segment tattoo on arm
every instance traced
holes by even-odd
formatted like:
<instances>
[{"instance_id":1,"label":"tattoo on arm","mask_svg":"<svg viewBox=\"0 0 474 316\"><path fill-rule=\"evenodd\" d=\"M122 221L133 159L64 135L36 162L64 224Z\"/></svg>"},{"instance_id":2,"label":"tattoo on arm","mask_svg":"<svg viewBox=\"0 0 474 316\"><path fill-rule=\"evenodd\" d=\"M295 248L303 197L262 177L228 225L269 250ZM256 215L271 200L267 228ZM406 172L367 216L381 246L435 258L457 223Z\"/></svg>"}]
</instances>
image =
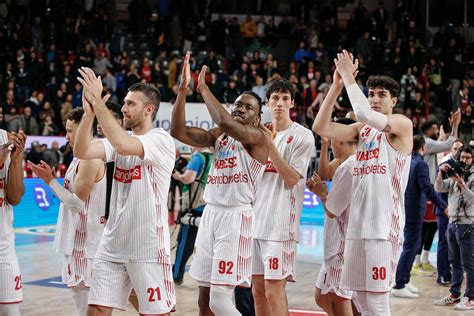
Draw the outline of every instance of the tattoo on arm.
<instances>
[{"instance_id":1,"label":"tattoo on arm","mask_svg":"<svg viewBox=\"0 0 474 316\"><path fill-rule=\"evenodd\" d=\"M382 131L385 132L390 132L391 128L390 124L388 122L385 127Z\"/></svg>"}]
</instances>

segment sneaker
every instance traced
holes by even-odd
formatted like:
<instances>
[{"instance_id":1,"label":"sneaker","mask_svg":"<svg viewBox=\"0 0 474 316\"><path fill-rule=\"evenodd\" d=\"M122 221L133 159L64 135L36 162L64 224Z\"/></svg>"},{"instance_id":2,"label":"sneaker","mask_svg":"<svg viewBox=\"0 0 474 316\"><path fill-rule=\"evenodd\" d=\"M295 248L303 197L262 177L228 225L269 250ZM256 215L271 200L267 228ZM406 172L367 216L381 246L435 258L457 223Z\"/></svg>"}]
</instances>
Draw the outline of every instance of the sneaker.
<instances>
[{"instance_id":1,"label":"sneaker","mask_svg":"<svg viewBox=\"0 0 474 316\"><path fill-rule=\"evenodd\" d=\"M425 271L433 272L437 270L437 268L432 265L428 262L429 263L423 263L421 264L421 268Z\"/></svg>"},{"instance_id":2,"label":"sneaker","mask_svg":"<svg viewBox=\"0 0 474 316\"><path fill-rule=\"evenodd\" d=\"M440 276L439 278L438 276L437 282L439 285L444 286L450 286L451 284L451 280L446 278L442 276Z\"/></svg>"},{"instance_id":3,"label":"sneaker","mask_svg":"<svg viewBox=\"0 0 474 316\"><path fill-rule=\"evenodd\" d=\"M450 295L443 298L444 299L436 300L434 303L435 306L447 306L455 304L460 302L460 297L457 297L452 294L450 294Z\"/></svg>"},{"instance_id":4,"label":"sneaker","mask_svg":"<svg viewBox=\"0 0 474 316\"><path fill-rule=\"evenodd\" d=\"M413 275L426 276L430 276L434 274L432 273L434 272L426 271L423 269L422 268L421 264L417 266L413 266L412 271L411 269L411 274Z\"/></svg>"},{"instance_id":5,"label":"sneaker","mask_svg":"<svg viewBox=\"0 0 474 316\"><path fill-rule=\"evenodd\" d=\"M454 306L454 310L474 310L474 298L471 298L464 296L459 303Z\"/></svg>"},{"instance_id":6,"label":"sneaker","mask_svg":"<svg viewBox=\"0 0 474 316\"><path fill-rule=\"evenodd\" d=\"M405 288L407 288L411 293L418 294L420 293L419 289L418 289L411 284L412 283L407 283L406 285L405 283Z\"/></svg>"},{"instance_id":7,"label":"sneaker","mask_svg":"<svg viewBox=\"0 0 474 316\"><path fill-rule=\"evenodd\" d=\"M405 287L401 289L397 289L393 288L391 291L392 296L402 298L419 298L419 295L410 291L407 287Z\"/></svg>"}]
</instances>

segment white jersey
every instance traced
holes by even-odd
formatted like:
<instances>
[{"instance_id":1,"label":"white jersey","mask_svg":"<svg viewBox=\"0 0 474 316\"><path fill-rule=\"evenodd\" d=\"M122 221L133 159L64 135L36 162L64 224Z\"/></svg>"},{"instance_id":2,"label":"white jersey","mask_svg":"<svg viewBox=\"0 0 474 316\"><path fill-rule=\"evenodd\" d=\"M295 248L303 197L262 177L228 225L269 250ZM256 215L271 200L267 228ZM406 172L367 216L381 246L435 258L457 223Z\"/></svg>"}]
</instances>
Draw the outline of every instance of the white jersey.
<instances>
[{"instance_id":1,"label":"white jersey","mask_svg":"<svg viewBox=\"0 0 474 316\"><path fill-rule=\"evenodd\" d=\"M94 258L96 252L103 233L105 221L104 219L106 192L106 179L105 175L97 182L94 185L89 196L85 202L84 210L79 213L75 213L68 209L64 203L61 203L59 212L54 245L56 251L64 254L82 258ZM75 180L81 160L74 158L69 167L65 175L64 182L64 187L72 193L75 193Z\"/></svg>"},{"instance_id":2,"label":"white jersey","mask_svg":"<svg viewBox=\"0 0 474 316\"><path fill-rule=\"evenodd\" d=\"M5 190L7 183L9 166L10 164L10 154L4 164L0 165L0 262L8 261L8 257L14 254L15 240L13 228L13 207L8 203ZM0 145L6 144L8 141L8 133L4 130L0 129Z\"/></svg>"},{"instance_id":3,"label":"white jersey","mask_svg":"<svg viewBox=\"0 0 474 316\"><path fill-rule=\"evenodd\" d=\"M411 159L411 155L395 150L390 144L385 133L365 125L360 131L355 164L353 168L353 187L349 225L346 239L381 239L399 243L403 237L402 233L405 221L404 201L405 191L408 180Z\"/></svg>"},{"instance_id":4,"label":"white jersey","mask_svg":"<svg viewBox=\"0 0 474 316\"><path fill-rule=\"evenodd\" d=\"M295 240L299 240L299 226L304 196L306 174L312 154L315 148L314 141L314 137L311 131L297 123L292 123L286 130L277 132L274 140L275 146L286 162L302 176L296 185L290 188L286 185L283 179L277 172L269 157L262 179L257 189L257 197L254 209L254 214L253 237L258 239L278 241Z\"/></svg>"},{"instance_id":5,"label":"white jersey","mask_svg":"<svg viewBox=\"0 0 474 316\"><path fill-rule=\"evenodd\" d=\"M139 140L143 146L144 154L143 160L138 156L127 156L118 154L107 139L102 139L106 155L106 161L115 161L109 217L104 232L96 257L103 260L122 263L133 261L170 263L170 240L168 224L168 216L167 199L171 176L175 160L175 146L172 137L161 128L155 128L142 135L131 135Z\"/></svg>"},{"instance_id":6,"label":"white jersey","mask_svg":"<svg viewBox=\"0 0 474 316\"><path fill-rule=\"evenodd\" d=\"M213 162L207 180L205 191L203 197L207 204L232 207L239 206L252 206L255 202L257 183L259 182L264 171L264 165L259 162L252 157L240 142L225 134L221 134L216 141Z\"/></svg>"},{"instance_id":7,"label":"white jersey","mask_svg":"<svg viewBox=\"0 0 474 316\"><path fill-rule=\"evenodd\" d=\"M355 155L352 155L345 160L336 170L334 174L330 190L327 197L326 204L326 209L336 217L332 218L325 216L324 221L324 263L329 264L338 260L342 260L344 255L344 247L350 210L350 205L352 193L352 171L355 161Z\"/></svg>"}]
</instances>

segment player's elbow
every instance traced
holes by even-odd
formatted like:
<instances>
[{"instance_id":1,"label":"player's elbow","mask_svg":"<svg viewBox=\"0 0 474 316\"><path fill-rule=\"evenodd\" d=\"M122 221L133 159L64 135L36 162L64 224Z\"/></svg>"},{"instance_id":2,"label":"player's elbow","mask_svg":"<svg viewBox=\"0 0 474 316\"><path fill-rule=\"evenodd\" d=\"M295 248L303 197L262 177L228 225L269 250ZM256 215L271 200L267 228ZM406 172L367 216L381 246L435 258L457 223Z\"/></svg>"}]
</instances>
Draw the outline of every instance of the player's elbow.
<instances>
[{"instance_id":1,"label":"player's elbow","mask_svg":"<svg viewBox=\"0 0 474 316\"><path fill-rule=\"evenodd\" d=\"M357 121L363 123L367 123L369 119L368 114L363 111L359 109L358 109L354 111L355 116Z\"/></svg>"},{"instance_id":2,"label":"player's elbow","mask_svg":"<svg viewBox=\"0 0 474 316\"><path fill-rule=\"evenodd\" d=\"M7 200L10 205L14 206L18 205L21 201L21 199L23 196L25 191L24 188L22 189L20 189L18 193L13 196L7 196Z\"/></svg>"}]
</instances>

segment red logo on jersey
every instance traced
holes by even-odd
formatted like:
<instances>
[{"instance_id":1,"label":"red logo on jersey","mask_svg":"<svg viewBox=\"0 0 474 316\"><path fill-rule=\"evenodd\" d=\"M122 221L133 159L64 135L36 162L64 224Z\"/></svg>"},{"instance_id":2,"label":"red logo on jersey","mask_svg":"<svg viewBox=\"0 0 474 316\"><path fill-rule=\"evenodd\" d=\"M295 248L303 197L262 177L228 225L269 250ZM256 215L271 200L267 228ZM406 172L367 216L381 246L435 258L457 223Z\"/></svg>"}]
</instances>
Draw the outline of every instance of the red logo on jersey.
<instances>
[{"instance_id":1,"label":"red logo on jersey","mask_svg":"<svg viewBox=\"0 0 474 316\"><path fill-rule=\"evenodd\" d=\"M3 206L7 205L5 198L0 198L0 207L4 207Z\"/></svg>"},{"instance_id":2,"label":"red logo on jersey","mask_svg":"<svg viewBox=\"0 0 474 316\"><path fill-rule=\"evenodd\" d=\"M382 137L382 133L379 133L377 136L376 140L379 141L380 141L381 137Z\"/></svg>"},{"instance_id":3,"label":"red logo on jersey","mask_svg":"<svg viewBox=\"0 0 474 316\"><path fill-rule=\"evenodd\" d=\"M379 148L373 148L375 149L364 151L358 151L356 154L356 160L359 161L366 161L371 159L375 159L379 157Z\"/></svg>"},{"instance_id":4,"label":"red logo on jersey","mask_svg":"<svg viewBox=\"0 0 474 316\"><path fill-rule=\"evenodd\" d=\"M267 160L265 168L265 172L268 172L277 173L277 171L274 166L271 160Z\"/></svg>"},{"instance_id":5,"label":"red logo on jersey","mask_svg":"<svg viewBox=\"0 0 474 316\"><path fill-rule=\"evenodd\" d=\"M64 188L68 189L69 190L70 181L68 179L64 179Z\"/></svg>"},{"instance_id":6,"label":"red logo on jersey","mask_svg":"<svg viewBox=\"0 0 474 316\"><path fill-rule=\"evenodd\" d=\"M287 140L287 144L289 144L293 141L294 137L291 135L290 135Z\"/></svg>"},{"instance_id":7,"label":"red logo on jersey","mask_svg":"<svg viewBox=\"0 0 474 316\"><path fill-rule=\"evenodd\" d=\"M362 138L364 138L368 137L369 133L370 133L371 129L370 127L366 127L362 132L361 134Z\"/></svg>"},{"instance_id":8,"label":"red logo on jersey","mask_svg":"<svg viewBox=\"0 0 474 316\"><path fill-rule=\"evenodd\" d=\"M372 174L386 174L386 166L382 164L376 164L378 165L373 165L358 167L354 167L353 170L353 176L361 176Z\"/></svg>"},{"instance_id":9,"label":"red logo on jersey","mask_svg":"<svg viewBox=\"0 0 474 316\"><path fill-rule=\"evenodd\" d=\"M105 217L106 216L101 216L99 220L99 223L102 224L106 224L107 220Z\"/></svg>"},{"instance_id":10,"label":"red logo on jersey","mask_svg":"<svg viewBox=\"0 0 474 316\"><path fill-rule=\"evenodd\" d=\"M228 139L227 138L223 138L219 143L220 146L227 146L228 143Z\"/></svg>"},{"instance_id":11,"label":"red logo on jersey","mask_svg":"<svg viewBox=\"0 0 474 316\"><path fill-rule=\"evenodd\" d=\"M0 179L0 189L4 189L4 179Z\"/></svg>"},{"instance_id":12,"label":"red logo on jersey","mask_svg":"<svg viewBox=\"0 0 474 316\"><path fill-rule=\"evenodd\" d=\"M233 168L237 166L236 160L237 162L237 157L235 156L232 157L228 157L223 159L219 159L215 160L214 165L215 169L220 169Z\"/></svg>"},{"instance_id":13,"label":"red logo on jersey","mask_svg":"<svg viewBox=\"0 0 474 316\"><path fill-rule=\"evenodd\" d=\"M246 173L240 172L237 174L233 174L228 176L226 175L213 176L209 175L207 180L207 184L216 184L218 185L223 184L228 185L226 184L239 183L248 183L249 179L248 175Z\"/></svg>"},{"instance_id":14,"label":"red logo on jersey","mask_svg":"<svg viewBox=\"0 0 474 316\"><path fill-rule=\"evenodd\" d=\"M115 170L114 175L114 179L119 182L126 183L131 183L133 179L134 180L140 180L141 178L141 166L138 165L133 168L134 169L126 170L116 167Z\"/></svg>"}]
</instances>

